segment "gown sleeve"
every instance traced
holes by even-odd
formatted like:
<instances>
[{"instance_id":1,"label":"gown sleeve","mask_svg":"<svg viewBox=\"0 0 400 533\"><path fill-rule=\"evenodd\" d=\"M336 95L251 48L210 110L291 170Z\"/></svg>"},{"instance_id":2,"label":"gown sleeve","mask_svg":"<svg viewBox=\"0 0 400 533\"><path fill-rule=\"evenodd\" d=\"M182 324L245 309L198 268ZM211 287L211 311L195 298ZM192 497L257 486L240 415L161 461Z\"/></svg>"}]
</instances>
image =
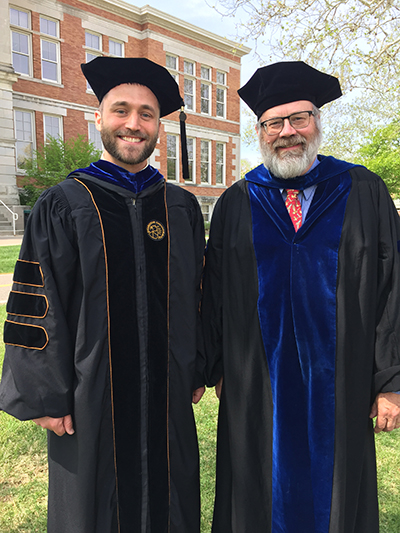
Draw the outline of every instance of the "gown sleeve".
<instances>
[{"instance_id":1,"label":"gown sleeve","mask_svg":"<svg viewBox=\"0 0 400 533\"><path fill-rule=\"evenodd\" d=\"M379 219L378 281L378 296L376 338L375 349L375 364L374 387L375 395L381 392L387 392L400 391L400 314L399 310L400 302L400 218L384 183L380 180L380 187L377 200Z\"/></svg>"},{"instance_id":2,"label":"gown sleeve","mask_svg":"<svg viewBox=\"0 0 400 533\"><path fill-rule=\"evenodd\" d=\"M210 387L215 385L222 375L222 354L223 350L222 341L222 300L223 296L222 279L222 251L223 243L222 216L221 212L223 199L222 197L217 203L214 210L210 230L210 236L207 244L203 284L202 318L204 339L206 358L206 363L204 373L206 385Z\"/></svg>"},{"instance_id":3,"label":"gown sleeve","mask_svg":"<svg viewBox=\"0 0 400 533\"><path fill-rule=\"evenodd\" d=\"M20 420L26 420L46 416L61 417L72 413L74 353L73 341L67 319L68 309L73 294L78 255L73 243L73 225L70 208L61 188L57 186L43 193L33 209L28 221L19 257L14 272L13 285L7 305L7 318L4 329L4 340L6 349L0 386L0 408Z\"/></svg>"}]
</instances>

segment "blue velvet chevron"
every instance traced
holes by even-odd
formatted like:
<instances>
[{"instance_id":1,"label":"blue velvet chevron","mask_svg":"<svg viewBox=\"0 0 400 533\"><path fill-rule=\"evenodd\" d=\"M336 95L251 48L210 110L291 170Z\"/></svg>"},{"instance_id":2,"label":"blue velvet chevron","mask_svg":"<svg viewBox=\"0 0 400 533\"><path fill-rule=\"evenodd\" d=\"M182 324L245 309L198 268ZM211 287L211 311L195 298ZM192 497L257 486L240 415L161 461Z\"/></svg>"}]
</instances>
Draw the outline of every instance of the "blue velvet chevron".
<instances>
[{"instance_id":1,"label":"blue velvet chevron","mask_svg":"<svg viewBox=\"0 0 400 533\"><path fill-rule=\"evenodd\" d=\"M339 246L346 204L351 187L351 179L347 170L353 165L323 156L321 162L310 174L290 181L290 188L303 189L313 184L319 183L306 220L296 234L286 209L279 189L288 187L288 182L272 177L262 165L247 175L253 225L253 238L258 270L259 288L258 312L271 379L274 414L272 470L272 533L328 533L332 492L334 453L335 413L336 304L336 288Z\"/></svg>"}]
</instances>

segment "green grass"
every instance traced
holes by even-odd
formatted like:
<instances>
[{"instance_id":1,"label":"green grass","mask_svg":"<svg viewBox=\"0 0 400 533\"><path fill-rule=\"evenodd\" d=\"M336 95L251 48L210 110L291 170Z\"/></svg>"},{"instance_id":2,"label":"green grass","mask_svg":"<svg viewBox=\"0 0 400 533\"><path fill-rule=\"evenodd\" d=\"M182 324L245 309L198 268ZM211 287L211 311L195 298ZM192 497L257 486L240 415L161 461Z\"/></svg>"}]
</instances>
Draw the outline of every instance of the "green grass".
<instances>
[{"instance_id":1,"label":"green grass","mask_svg":"<svg viewBox=\"0 0 400 533\"><path fill-rule=\"evenodd\" d=\"M45 432L30 422L19 422L4 413L0 412L0 533L46 533L47 468ZM382 433L377 436L378 481L381 513L381 522L380 533L400 533L400 513L398 504L400 497L400 431L390 433ZM207 390L201 402L195 406L195 413L198 430L200 453L202 507L201 533L210 533L211 527L214 493L215 463L216 423L218 403L213 390ZM5 305L0 305L0 333L2 339L2 329L5 317ZM0 341L0 368L3 360L4 346Z\"/></svg>"},{"instance_id":2,"label":"green grass","mask_svg":"<svg viewBox=\"0 0 400 533\"><path fill-rule=\"evenodd\" d=\"M18 258L20 247L20 245L15 245L13 246L0 246L0 273L12 273L14 270L15 264Z\"/></svg>"}]
</instances>

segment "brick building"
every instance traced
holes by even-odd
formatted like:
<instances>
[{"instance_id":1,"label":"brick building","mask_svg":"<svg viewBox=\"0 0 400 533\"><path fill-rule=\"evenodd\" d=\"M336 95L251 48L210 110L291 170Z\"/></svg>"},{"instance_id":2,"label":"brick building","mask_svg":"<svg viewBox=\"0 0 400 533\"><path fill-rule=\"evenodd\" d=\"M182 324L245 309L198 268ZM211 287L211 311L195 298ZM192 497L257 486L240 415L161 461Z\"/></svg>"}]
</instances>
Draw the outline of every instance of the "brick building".
<instances>
[{"instance_id":1,"label":"brick building","mask_svg":"<svg viewBox=\"0 0 400 533\"><path fill-rule=\"evenodd\" d=\"M84 134L101 149L101 140L94 124L94 111L97 106L97 100L81 73L80 64L99 56L146 57L167 67L178 83L185 100L190 174L190 181L183 182L180 168L179 113L175 112L162 119L159 142L149 162L170 180L183 186L198 196L206 221L210 216L215 202L225 188L240 177L240 106L237 91L240 85L241 57L249 52L250 48L238 47L235 43L148 6L139 8L118 0L15 0L0 4L0 29L2 36L0 49L0 199L9 206L19 205L17 183L22 174L21 162L43 143L48 135L64 138Z\"/></svg>"}]
</instances>

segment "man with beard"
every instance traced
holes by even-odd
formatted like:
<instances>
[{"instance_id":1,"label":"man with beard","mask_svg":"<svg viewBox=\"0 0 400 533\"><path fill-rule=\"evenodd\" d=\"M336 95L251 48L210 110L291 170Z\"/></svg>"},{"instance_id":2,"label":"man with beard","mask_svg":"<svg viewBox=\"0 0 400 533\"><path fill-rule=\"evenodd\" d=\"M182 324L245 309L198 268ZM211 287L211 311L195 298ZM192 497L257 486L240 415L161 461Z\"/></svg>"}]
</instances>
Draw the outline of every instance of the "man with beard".
<instances>
[{"instance_id":1,"label":"man with beard","mask_svg":"<svg viewBox=\"0 0 400 533\"><path fill-rule=\"evenodd\" d=\"M223 194L214 210L206 257L202 308L207 356L207 385L216 385L220 400L218 433L217 476L213 533L379 533L373 417L376 432L389 431L400 426L400 398L395 392L400 390L400 315L398 311L400 296L400 225L397 213L383 181L365 168L317 154L321 139L320 106L341 96L338 80L301 62L282 62L258 69L239 94L258 117L257 130L264 162Z\"/></svg>"},{"instance_id":2,"label":"man with beard","mask_svg":"<svg viewBox=\"0 0 400 533\"><path fill-rule=\"evenodd\" d=\"M14 284L7 306L8 316L4 332L6 351L0 393L0 408L21 420L33 420L48 431L49 477L48 531L52 533L199 533L199 467L197 439L191 402L198 402L204 390L201 363L197 355L199 295L204 251L204 224L199 205L192 194L167 182L160 173L146 163L157 142L160 119L183 106L176 82L165 68L143 58L99 58L81 67L100 102L95 121L105 147L102 159L71 174L64 182L44 192L31 213L14 275Z\"/></svg>"}]
</instances>

